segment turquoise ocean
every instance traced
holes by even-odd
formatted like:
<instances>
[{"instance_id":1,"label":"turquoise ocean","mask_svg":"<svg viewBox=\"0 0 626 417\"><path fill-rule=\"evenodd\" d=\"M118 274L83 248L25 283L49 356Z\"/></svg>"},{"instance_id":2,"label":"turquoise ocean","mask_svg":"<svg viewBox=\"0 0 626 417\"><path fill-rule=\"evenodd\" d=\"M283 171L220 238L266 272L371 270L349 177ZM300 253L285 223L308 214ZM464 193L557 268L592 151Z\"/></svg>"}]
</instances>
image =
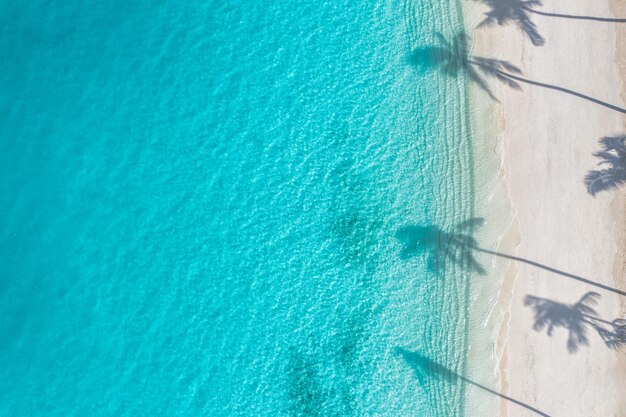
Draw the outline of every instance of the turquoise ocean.
<instances>
[{"instance_id":1,"label":"turquoise ocean","mask_svg":"<svg viewBox=\"0 0 626 417\"><path fill-rule=\"evenodd\" d=\"M461 374L466 366L470 272L453 265L433 270L426 255L403 259L396 232L407 224L449 227L473 215L473 167L466 79L414 68L408 58L414 48L435 43L439 32L448 38L463 29L459 0L352 1L110 0L0 1L0 318L0 416L425 416L450 417L464 414L464 384L419 375L397 350L416 351Z\"/></svg>"}]
</instances>

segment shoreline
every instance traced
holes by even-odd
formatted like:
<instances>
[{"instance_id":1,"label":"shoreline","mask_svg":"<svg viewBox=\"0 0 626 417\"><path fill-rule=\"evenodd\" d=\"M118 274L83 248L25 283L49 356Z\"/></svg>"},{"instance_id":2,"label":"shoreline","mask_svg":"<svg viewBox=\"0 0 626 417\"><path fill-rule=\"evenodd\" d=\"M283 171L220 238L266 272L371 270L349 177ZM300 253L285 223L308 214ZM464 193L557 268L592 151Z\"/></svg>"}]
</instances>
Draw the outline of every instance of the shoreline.
<instances>
[{"instance_id":1,"label":"shoreline","mask_svg":"<svg viewBox=\"0 0 626 417\"><path fill-rule=\"evenodd\" d=\"M489 250L512 253L519 242L519 238L511 204L501 157L502 153L502 140L498 133L505 126L504 109L490 98L475 83L470 82L469 89L471 121L475 166L475 216L485 218L485 225L474 235L481 247ZM510 261L502 257L488 256L477 252L476 257L487 269L486 276L476 276L472 283L470 309L469 343L467 372L470 379L486 387L503 392L499 376L494 370L502 360L502 353L498 341L502 336L501 324L507 320L514 276L510 274ZM466 415L497 416L501 407L499 398L469 384L466 388ZM489 44L489 32L475 29L482 18L482 14L475 2L463 2L466 33L471 40L472 53L477 45Z\"/></svg>"},{"instance_id":2,"label":"shoreline","mask_svg":"<svg viewBox=\"0 0 626 417\"><path fill-rule=\"evenodd\" d=\"M516 91L500 83L489 81L499 103L492 101L474 83L470 88L476 159L483 158L498 160L494 170L493 161L487 163L497 178L488 178L489 170L478 166L477 185L483 180L494 189L491 194L479 191L477 201L489 196L476 213L499 218L477 237L486 247L584 277L621 290L626 290L625 271L626 191L617 187L592 197L581 184L586 171L597 168L598 138L626 133L623 115L557 92L522 84L522 91ZM587 291L598 291L602 297L596 309L602 317L625 317L626 298L543 271L525 263L480 257L496 266L487 278L498 282L492 288L497 294L486 294L487 286L480 284L471 308L473 331L470 335L469 373L505 395L553 416L621 416L626 408L626 401L617 396L626 389L626 358L623 353L610 350L589 330L589 346L580 346L574 354L567 351L567 330L557 327L551 336L533 329L533 310L523 304L527 294L557 302L574 303ZM521 68L526 78L574 89L622 107L626 101L626 25L560 20L544 16L530 16L545 39L545 46L535 46L521 34L515 24L475 29L487 9L483 4L465 3L467 33L473 41L472 55L508 61ZM604 4L567 3L562 1L542 7L545 12L626 17L626 5L614 0L605 0ZM469 387L465 396L478 399L469 401L467 410L481 409L481 415L518 416L529 415L528 410L500 397L488 398ZM493 359L494 368L484 366L486 353ZM582 60L590 65L575 65ZM575 36L577 32L593 36Z\"/></svg>"}]
</instances>

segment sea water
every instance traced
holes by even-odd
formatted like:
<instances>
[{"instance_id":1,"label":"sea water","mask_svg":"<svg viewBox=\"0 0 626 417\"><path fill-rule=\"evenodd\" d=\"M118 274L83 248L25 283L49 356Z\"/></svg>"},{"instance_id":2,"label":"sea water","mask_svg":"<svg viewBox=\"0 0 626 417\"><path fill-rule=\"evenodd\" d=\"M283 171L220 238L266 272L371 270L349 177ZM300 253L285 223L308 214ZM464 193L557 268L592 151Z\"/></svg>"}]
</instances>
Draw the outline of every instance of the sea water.
<instances>
[{"instance_id":1,"label":"sea water","mask_svg":"<svg viewBox=\"0 0 626 417\"><path fill-rule=\"evenodd\" d=\"M469 271L454 265L433 269L426 254L403 259L397 229L409 225L451 226L471 216L473 179L465 78L414 68L409 58L413 50L463 30L458 2L445 0L365 1L241 1L1 0L0 5L0 241L0 416L241 416L316 415L462 416L463 383L419 372L397 349L416 352L460 374L465 365Z\"/></svg>"}]
</instances>

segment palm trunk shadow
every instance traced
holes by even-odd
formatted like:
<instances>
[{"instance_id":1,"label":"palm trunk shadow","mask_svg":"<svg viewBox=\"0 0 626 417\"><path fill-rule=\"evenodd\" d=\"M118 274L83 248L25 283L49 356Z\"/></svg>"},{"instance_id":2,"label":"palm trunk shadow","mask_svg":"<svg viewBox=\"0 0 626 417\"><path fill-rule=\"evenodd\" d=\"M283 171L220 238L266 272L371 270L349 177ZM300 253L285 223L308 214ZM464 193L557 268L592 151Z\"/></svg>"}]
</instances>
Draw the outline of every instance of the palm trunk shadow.
<instances>
[{"instance_id":1,"label":"palm trunk shadow","mask_svg":"<svg viewBox=\"0 0 626 417\"><path fill-rule=\"evenodd\" d=\"M594 286L617 294L622 296L626 296L626 292L591 280L586 278L553 268L531 260L512 255L502 253L474 246L473 249L477 251L497 256L503 258L525 263L542 269L551 272Z\"/></svg>"},{"instance_id":2,"label":"palm trunk shadow","mask_svg":"<svg viewBox=\"0 0 626 417\"><path fill-rule=\"evenodd\" d=\"M527 84L533 85L566 93L600 105L610 109L621 113L626 114L626 109L600 100L573 90L546 83L544 83L532 80L496 69L494 71L504 77L520 82Z\"/></svg>"},{"instance_id":3,"label":"palm trunk shadow","mask_svg":"<svg viewBox=\"0 0 626 417\"><path fill-rule=\"evenodd\" d=\"M572 15L552 13L544 12L540 11L527 7L523 7L523 9L531 13L543 16L552 17L572 19L581 20L588 20L601 22L618 23L626 23L626 19L618 18L606 18L591 16Z\"/></svg>"},{"instance_id":4,"label":"palm trunk shadow","mask_svg":"<svg viewBox=\"0 0 626 417\"><path fill-rule=\"evenodd\" d=\"M551 416L536 408L521 401L503 394L467 378L422 355L417 351L412 352L402 348L396 347L395 353L401 355L406 362L415 372L418 380L430 375L439 377L450 383L454 384L460 381L470 384L484 391L497 396L511 402L532 412L540 416L547 417Z\"/></svg>"}]
</instances>

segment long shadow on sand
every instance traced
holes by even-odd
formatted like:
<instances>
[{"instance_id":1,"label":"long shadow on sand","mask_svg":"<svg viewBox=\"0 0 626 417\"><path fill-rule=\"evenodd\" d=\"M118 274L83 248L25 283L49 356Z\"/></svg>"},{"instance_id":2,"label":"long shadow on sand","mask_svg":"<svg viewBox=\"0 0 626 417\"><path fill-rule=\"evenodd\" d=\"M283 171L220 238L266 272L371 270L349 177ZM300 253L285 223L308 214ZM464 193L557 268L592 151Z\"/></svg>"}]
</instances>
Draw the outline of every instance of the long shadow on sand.
<instances>
[{"instance_id":1,"label":"long shadow on sand","mask_svg":"<svg viewBox=\"0 0 626 417\"><path fill-rule=\"evenodd\" d=\"M615 188L626 183L626 135L621 136L605 137L599 139L601 150L593 155L601 159L598 164L603 168L601 169L589 171L584 180L588 192L593 196L600 192Z\"/></svg>"},{"instance_id":2,"label":"long shadow on sand","mask_svg":"<svg viewBox=\"0 0 626 417\"><path fill-rule=\"evenodd\" d=\"M482 275L486 272L475 256L475 252L480 252L523 263L608 291L621 295L626 297L626 292L586 278L573 274L530 260L520 257L486 249L479 247L473 235L474 231L485 223L483 218L474 218L456 225L450 231L443 230L439 227L434 225L411 225L400 227L395 234L396 239L403 245L399 255L402 260L407 260L417 255L427 255L428 265L432 270L437 270L449 263L455 264Z\"/></svg>"},{"instance_id":3,"label":"long shadow on sand","mask_svg":"<svg viewBox=\"0 0 626 417\"><path fill-rule=\"evenodd\" d=\"M498 75L520 82L553 90L565 93L602 106L626 115L626 109L606 102L570 89L569 89L551 84L531 80L511 73L507 73L497 69Z\"/></svg>"},{"instance_id":4,"label":"long shadow on sand","mask_svg":"<svg viewBox=\"0 0 626 417\"><path fill-rule=\"evenodd\" d=\"M621 113L626 114L626 109L564 87L523 78L521 69L507 61L469 55L468 37L463 33L456 34L449 42L442 34L436 33L438 44L416 48L410 53L408 61L412 65L422 69L436 69L448 76L455 76L464 73L494 100L498 101L486 82L487 78L491 78L503 83L509 87L520 91L522 83L557 91L580 98Z\"/></svg>"},{"instance_id":5,"label":"long shadow on sand","mask_svg":"<svg viewBox=\"0 0 626 417\"><path fill-rule=\"evenodd\" d=\"M587 346L589 342L586 331L590 328L596 331L608 348L615 350L619 350L626 347L626 320L620 319L609 321L600 318L594 308L600 298L600 294L593 292L587 292L576 303L568 304L527 294L524 300L524 305L532 307L535 315L533 329L539 331L546 329L548 336L552 336L554 329L561 327L568 331L567 348L570 353L575 353L581 345Z\"/></svg>"},{"instance_id":6,"label":"long shadow on sand","mask_svg":"<svg viewBox=\"0 0 626 417\"><path fill-rule=\"evenodd\" d=\"M456 384L460 382L464 382L472 385L482 390L511 402L532 412L538 415L546 417L550 417L549 415L534 407L471 380L457 373L421 354L417 351L410 351L397 346L395 353L401 356L406 362L415 372L417 378L420 383L428 377L432 377L441 379L450 384Z\"/></svg>"},{"instance_id":7,"label":"long shadow on sand","mask_svg":"<svg viewBox=\"0 0 626 417\"><path fill-rule=\"evenodd\" d=\"M615 23L626 23L626 19L622 18L606 18L593 16L577 15L573 15L553 13L544 12L530 8L531 7L523 7L528 12L543 16L569 19L580 20L587 20L600 22Z\"/></svg>"}]
</instances>

